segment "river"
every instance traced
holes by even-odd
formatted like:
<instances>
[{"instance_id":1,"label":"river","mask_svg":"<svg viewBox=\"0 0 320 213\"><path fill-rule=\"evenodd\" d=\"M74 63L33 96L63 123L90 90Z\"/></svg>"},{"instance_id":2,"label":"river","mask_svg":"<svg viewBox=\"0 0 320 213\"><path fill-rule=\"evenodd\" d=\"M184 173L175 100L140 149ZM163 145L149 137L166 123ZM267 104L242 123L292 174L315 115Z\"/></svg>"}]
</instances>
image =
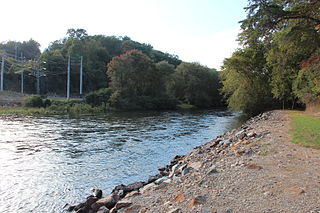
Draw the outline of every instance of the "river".
<instances>
[{"instance_id":1,"label":"river","mask_svg":"<svg viewBox=\"0 0 320 213\"><path fill-rule=\"evenodd\" d=\"M62 212L63 206L67 203L75 204L83 200L89 193L90 188L96 187L102 189L106 194L110 192L114 186L121 183L126 184L141 180L145 180L151 175L156 174L157 168L168 164L175 155L188 153L195 147L206 142L239 124L237 114L229 111L210 111L176 112L142 112L112 113L102 116L82 116L78 118L71 118L67 116L59 116L41 117L4 115L0 116L0 212Z\"/></svg>"}]
</instances>

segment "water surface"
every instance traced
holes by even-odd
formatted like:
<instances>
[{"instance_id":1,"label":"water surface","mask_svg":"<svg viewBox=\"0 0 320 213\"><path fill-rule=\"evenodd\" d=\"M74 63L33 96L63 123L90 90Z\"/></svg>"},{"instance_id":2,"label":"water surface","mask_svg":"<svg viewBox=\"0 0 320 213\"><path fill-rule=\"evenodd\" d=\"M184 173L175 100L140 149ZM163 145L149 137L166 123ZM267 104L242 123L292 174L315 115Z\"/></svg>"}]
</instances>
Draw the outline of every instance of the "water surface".
<instances>
[{"instance_id":1,"label":"water surface","mask_svg":"<svg viewBox=\"0 0 320 213\"><path fill-rule=\"evenodd\" d=\"M102 189L105 193L109 193L115 185L122 183L126 184L141 180L145 180L151 175L156 174L156 169L169 163L173 156L190 152L194 147L202 144L223 133L237 123L237 115L227 111L198 111L194 112L168 112L114 113L103 116L83 116L79 118L70 118L66 116L40 117L0 116L0 212L61 212L65 203L77 203L83 200L88 194L90 188L95 187Z\"/></svg>"}]
</instances>

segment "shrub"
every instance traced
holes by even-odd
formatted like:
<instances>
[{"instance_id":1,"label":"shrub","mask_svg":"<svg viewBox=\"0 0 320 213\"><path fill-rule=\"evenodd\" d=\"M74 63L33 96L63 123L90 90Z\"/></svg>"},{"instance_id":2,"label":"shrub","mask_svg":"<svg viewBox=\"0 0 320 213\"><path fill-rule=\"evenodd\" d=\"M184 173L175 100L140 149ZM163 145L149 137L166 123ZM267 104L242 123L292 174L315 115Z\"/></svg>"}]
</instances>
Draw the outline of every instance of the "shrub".
<instances>
[{"instance_id":1,"label":"shrub","mask_svg":"<svg viewBox=\"0 0 320 213\"><path fill-rule=\"evenodd\" d=\"M112 92L112 89L110 88L104 88L102 89L88 93L85 97L85 101L86 103L91 105L92 106L99 106L103 104L106 104L110 97Z\"/></svg>"},{"instance_id":2,"label":"shrub","mask_svg":"<svg viewBox=\"0 0 320 213\"><path fill-rule=\"evenodd\" d=\"M43 102L43 107L47 108L47 107L51 106L52 103L50 99L45 99Z\"/></svg>"},{"instance_id":3,"label":"shrub","mask_svg":"<svg viewBox=\"0 0 320 213\"><path fill-rule=\"evenodd\" d=\"M28 97L24 99L23 104L23 106L28 107L39 107L37 108L43 107L44 103L43 105L43 101L41 97L37 95L31 95L33 96L28 96Z\"/></svg>"}]
</instances>

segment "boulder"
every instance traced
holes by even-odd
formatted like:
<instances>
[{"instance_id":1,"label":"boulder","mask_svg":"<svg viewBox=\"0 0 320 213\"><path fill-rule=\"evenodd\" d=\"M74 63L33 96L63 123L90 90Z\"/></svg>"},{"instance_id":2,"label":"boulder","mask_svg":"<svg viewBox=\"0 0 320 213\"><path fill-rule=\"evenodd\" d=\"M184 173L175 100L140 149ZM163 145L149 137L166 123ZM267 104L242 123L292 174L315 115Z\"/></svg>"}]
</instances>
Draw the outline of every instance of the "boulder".
<instances>
[{"instance_id":1,"label":"boulder","mask_svg":"<svg viewBox=\"0 0 320 213\"><path fill-rule=\"evenodd\" d=\"M160 184L170 179L170 178L166 176L167 177L163 177L159 179L154 182L156 184Z\"/></svg>"},{"instance_id":2,"label":"boulder","mask_svg":"<svg viewBox=\"0 0 320 213\"><path fill-rule=\"evenodd\" d=\"M157 186L155 183L151 183L147 185L146 185L142 188L139 189L139 192L142 193L142 194L147 192L153 189Z\"/></svg>"},{"instance_id":3,"label":"boulder","mask_svg":"<svg viewBox=\"0 0 320 213\"><path fill-rule=\"evenodd\" d=\"M98 199L102 198L102 194L103 194L102 190L94 188L90 190L92 191L94 197L97 197Z\"/></svg>"},{"instance_id":4,"label":"boulder","mask_svg":"<svg viewBox=\"0 0 320 213\"><path fill-rule=\"evenodd\" d=\"M91 205L92 210L97 211L100 207L104 206L108 208L109 209L113 208L116 204L119 201L120 197L118 194L114 193L113 193L109 195L108 196L97 201Z\"/></svg>"},{"instance_id":5,"label":"boulder","mask_svg":"<svg viewBox=\"0 0 320 213\"><path fill-rule=\"evenodd\" d=\"M118 210L122 208L128 207L133 204L132 203L131 201L127 199L123 199L123 200L118 201L114 208L116 208Z\"/></svg>"},{"instance_id":6,"label":"boulder","mask_svg":"<svg viewBox=\"0 0 320 213\"><path fill-rule=\"evenodd\" d=\"M109 213L109 209L107 207L103 206L102 207L101 206L97 212L98 213Z\"/></svg>"},{"instance_id":7,"label":"boulder","mask_svg":"<svg viewBox=\"0 0 320 213\"><path fill-rule=\"evenodd\" d=\"M153 182L162 177L162 175L160 174L158 174L154 176L150 176L147 182L149 184Z\"/></svg>"},{"instance_id":8,"label":"boulder","mask_svg":"<svg viewBox=\"0 0 320 213\"><path fill-rule=\"evenodd\" d=\"M127 198L132 197L140 195L141 194L137 191L133 191L129 193L124 197Z\"/></svg>"},{"instance_id":9,"label":"boulder","mask_svg":"<svg viewBox=\"0 0 320 213\"><path fill-rule=\"evenodd\" d=\"M121 194L120 197L124 197L127 193L134 191L137 191L145 185L146 185L146 182L140 181L126 185L122 184L117 186L113 189L112 193L116 193ZM123 193L118 193L122 190Z\"/></svg>"}]
</instances>

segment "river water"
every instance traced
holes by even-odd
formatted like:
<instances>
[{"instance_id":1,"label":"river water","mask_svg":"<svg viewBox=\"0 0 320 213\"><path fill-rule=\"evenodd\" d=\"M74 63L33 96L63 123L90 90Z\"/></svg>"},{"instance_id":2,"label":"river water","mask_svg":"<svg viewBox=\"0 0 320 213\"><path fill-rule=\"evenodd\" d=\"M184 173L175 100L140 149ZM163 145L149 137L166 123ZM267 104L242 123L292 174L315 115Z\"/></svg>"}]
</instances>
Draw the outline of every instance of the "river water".
<instances>
[{"instance_id":1,"label":"river water","mask_svg":"<svg viewBox=\"0 0 320 213\"><path fill-rule=\"evenodd\" d=\"M188 153L196 146L201 145L238 124L237 115L228 111L195 111L193 112L169 112L113 113L102 116L82 116L78 118L71 118L67 116L37 117L8 116L0 116L0 212L62 212L63 206L67 203L76 204L83 200L89 193L90 188L96 187L102 189L106 194L110 192L114 186L121 183L126 184L141 180L145 180L151 175L156 174L157 168L168 164L175 155Z\"/></svg>"}]
</instances>

